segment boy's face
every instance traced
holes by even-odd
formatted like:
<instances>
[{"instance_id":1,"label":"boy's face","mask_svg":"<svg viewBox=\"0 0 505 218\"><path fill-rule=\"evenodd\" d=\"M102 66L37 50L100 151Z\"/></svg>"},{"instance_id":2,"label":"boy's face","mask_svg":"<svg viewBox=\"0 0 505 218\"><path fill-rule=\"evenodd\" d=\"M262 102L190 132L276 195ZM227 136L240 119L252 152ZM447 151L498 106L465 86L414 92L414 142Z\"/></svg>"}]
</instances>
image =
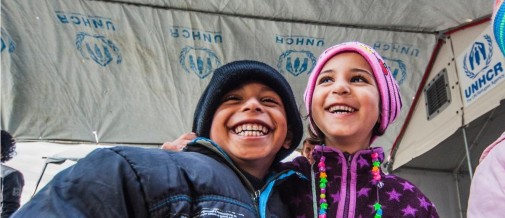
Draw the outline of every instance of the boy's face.
<instances>
[{"instance_id":1,"label":"boy's face","mask_svg":"<svg viewBox=\"0 0 505 218\"><path fill-rule=\"evenodd\" d=\"M314 163L314 159L313 159L312 155L315 145L310 144L308 141L305 141L303 145L302 151L302 155L306 157L309 161L309 163L313 164Z\"/></svg>"},{"instance_id":2,"label":"boy's face","mask_svg":"<svg viewBox=\"0 0 505 218\"><path fill-rule=\"evenodd\" d=\"M289 143L286 139L288 130L285 110L283 102L279 95L269 87L261 83L253 82L242 86L225 94L220 105L214 115L211 127L210 138L225 150L230 157L240 166L242 163L250 161L257 161L268 167L270 166L277 153L282 147L289 148Z\"/></svg>"},{"instance_id":3,"label":"boy's face","mask_svg":"<svg viewBox=\"0 0 505 218\"><path fill-rule=\"evenodd\" d=\"M312 117L317 126L325 134L325 144L339 147L344 151L353 152L368 147L374 125L377 123L379 114L379 94L377 85L374 78L372 69L366 60L360 54L352 52L338 54L329 60L323 67L317 79L312 102ZM353 147L342 148L341 145L352 145Z\"/></svg>"}]
</instances>

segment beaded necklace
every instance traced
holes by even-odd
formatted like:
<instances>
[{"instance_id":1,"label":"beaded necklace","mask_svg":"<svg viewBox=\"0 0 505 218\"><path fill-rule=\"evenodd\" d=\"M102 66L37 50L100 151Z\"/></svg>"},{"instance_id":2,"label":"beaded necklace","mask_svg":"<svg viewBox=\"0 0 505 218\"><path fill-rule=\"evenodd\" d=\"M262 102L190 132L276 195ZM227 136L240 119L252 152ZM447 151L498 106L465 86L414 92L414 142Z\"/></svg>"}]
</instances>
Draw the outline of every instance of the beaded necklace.
<instances>
[{"instance_id":1,"label":"beaded necklace","mask_svg":"<svg viewBox=\"0 0 505 218\"><path fill-rule=\"evenodd\" d=\"M325 145L322 145L323 149L321 150L323 151L320 160L318 164L319 171L319 175L320 181L319 179L320 197L319 204L320 206L318 218L327 218L327 212L328 204L326 198L326 189L328 181L327 179L326 166L325 161L326 159L324 155L324 149ZM374 218L381 218L383 214L382 211L382 206L379 202L379 189L383 187L383 183L381 179L380 170L380 163L379 156L377 152L373 151L371 155L373 167L372 168L371 173L373 177L372 182L373 185L377 186L377 202L373 205L375 213Z\"/></svg>"}]
</instances>

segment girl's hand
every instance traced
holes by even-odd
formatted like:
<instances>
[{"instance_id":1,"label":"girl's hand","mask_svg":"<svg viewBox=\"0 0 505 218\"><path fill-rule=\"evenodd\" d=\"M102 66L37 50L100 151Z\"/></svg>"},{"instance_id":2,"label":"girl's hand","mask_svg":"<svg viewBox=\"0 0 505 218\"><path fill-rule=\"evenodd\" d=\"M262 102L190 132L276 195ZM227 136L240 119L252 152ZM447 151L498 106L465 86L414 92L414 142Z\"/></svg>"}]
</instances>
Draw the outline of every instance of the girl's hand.
<instances>
[{"instance_id":1,"label":"girl's hand","mask_svg":"<svg viewBox=\"0 0 505 218\"><path fill-rule=\"evenodd\" d=\"M188 133L186 133L182 135L174 141L170 142L165 142L160 148L165 150L174 151L180 151L191 141L196 138L196 134L192 132Z\"/></svg>"}]
</instances>

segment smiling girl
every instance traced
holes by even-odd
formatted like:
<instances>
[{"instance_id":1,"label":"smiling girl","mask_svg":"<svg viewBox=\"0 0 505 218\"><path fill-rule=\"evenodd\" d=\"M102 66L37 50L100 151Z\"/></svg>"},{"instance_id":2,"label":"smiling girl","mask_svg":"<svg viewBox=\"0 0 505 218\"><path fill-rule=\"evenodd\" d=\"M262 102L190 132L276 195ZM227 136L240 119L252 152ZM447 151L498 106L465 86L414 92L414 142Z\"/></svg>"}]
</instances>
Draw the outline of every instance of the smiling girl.
<instances>
[{"instance_id":1,"label":"smiling girl","mask_svg":"<svg viewBox=\"0 0 505 218\"><path fill-rule=\"evenodd\" d=\"M384 158L383 148L371 146L375 139L384 134L388 126L399 115L402 104L398 86L389 69L376 51L364 44L357 42L347 42L329 48L323 52L309 78L304 97L310 125L309 132L313 140L319 142L315 147L313 155L316 164L310 165L306 158L300 157L286 165L304 172L311 180L310 184L301 180L291 183L292 187L286 187L286 195L292 195L292 208L296 209L297 217L362 217L438 217L435 207L421 191L408 181L393 175L385 175L381 170L380 166ZM291 190L296 189L296 193Z\"/></svg>"}]
</instances>

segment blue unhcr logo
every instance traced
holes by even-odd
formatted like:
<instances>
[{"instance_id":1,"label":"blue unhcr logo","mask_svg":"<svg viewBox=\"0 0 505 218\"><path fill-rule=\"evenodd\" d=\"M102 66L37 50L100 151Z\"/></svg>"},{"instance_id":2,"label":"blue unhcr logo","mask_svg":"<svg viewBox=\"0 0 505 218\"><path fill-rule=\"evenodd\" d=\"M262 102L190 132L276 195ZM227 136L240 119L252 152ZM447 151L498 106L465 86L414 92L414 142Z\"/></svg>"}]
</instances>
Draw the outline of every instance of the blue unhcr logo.
<instances>
[{"instance_id":1,"label":"blue unhcr logo","mask_svg":"<svg viewBox=\"0 0 505 218\"><path fill-rule=\"evenodd\" d=\"M10 36L4 28L1 28L1 36L0 41L1 39L1 50L0 52L3 52L6 48L10 54L11 53L14 52L15 48L15 44L11 37Z\"/></svg>"},{"instance_id":2,"label":"blue unhcr logo","mask_svg":"<svg viewBox=\"0 0 505 218\"><path fill-rule=\"evenodd\" d=\"M188 73L192 72L196 74L200 79L203 79L209 75L217 68L221 66L221 63L219 59L213 51L209 49L205 48L196 48L189 46L187 46L182 49L179 59L180 63L185 71Z\"/></svg>"},{"instance_id":3,"label":"blue unhcr logo","mask_svg":"<svg viewBox=\"0 0 505 218\"><path fill-rule=\"evenodd\" d=\"M86 60L90 58L100 65L105 66L109 64L115 57L117 65L118 63L119 65L122 61L119 48L110 40L103 36L97 35L92 35L82 32L77 34L75 42L77 48L81 54Z\"/></svg>"},{"instance_id":4,"label":"blue unhcr logo","mask_svg":"<svg viewBox=\"0 0 505 218\"><path fill-rule=\"evenodd\" d=\"M386 62L390 69L393 75L393 76L398 83L398 85L401 85L405 80L407 76L407 73L406 64L401 60L387 58L383 56L383 58Z\"/></svg>"},{"instance_id":5,"label":"blue unhcr logo","mask_svg":"<svg viewBox=\"0 0 505 218\"><path fill-rule=\"evenodd\" d=\"M280 55L278 61L277 67L281 73L288 72L295 76L297 76L305 72L310 73L314 66L315 66L316 60L315 56L309 51L304 51L288 50Z\"/></svg>"},{"instance_id":6,"label":"blue unhcr logo","mask_svg":"<svg viewBox=\"0 0 505 218\"><path fill-rule=\"evenodd\" d=\"M463 64L463 68L466 74L469 78L474 79L477 75L485 70L489 65L491 61L493 53L492 41L490 36L486 34L484 38L487 42L485 43L477 41L472 45L470 52L464 55Z\"/></svg>"}]
</instances>

